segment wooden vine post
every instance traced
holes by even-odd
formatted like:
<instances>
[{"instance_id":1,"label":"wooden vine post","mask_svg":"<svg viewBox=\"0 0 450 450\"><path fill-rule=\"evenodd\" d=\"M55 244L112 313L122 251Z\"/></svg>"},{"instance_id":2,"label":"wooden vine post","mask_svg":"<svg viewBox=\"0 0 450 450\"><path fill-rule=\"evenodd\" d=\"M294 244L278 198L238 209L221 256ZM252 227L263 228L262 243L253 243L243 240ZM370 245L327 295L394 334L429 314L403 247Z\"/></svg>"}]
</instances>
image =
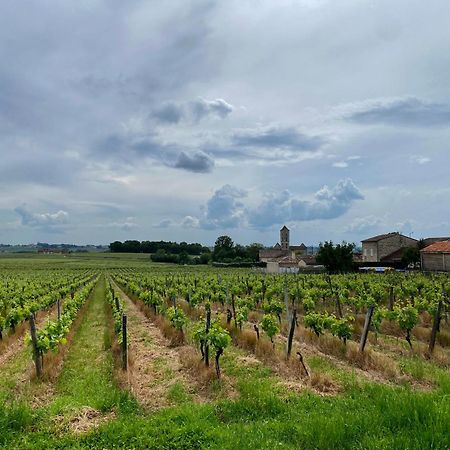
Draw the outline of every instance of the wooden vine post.
<instances>
[{"instance_id":1,"label":"wooden vine post","mask_svg":"<svg viewBox=\"0 0 450 450\"><path fill-rule=\"evenodd\" d=\"M61 300L62 299L58 298L57 303L57 318L59 322L61 318Z\"/></svg>"},{"instance_id":2,"label":"wooden vine post","mask_svg":"<svg viewBox=\"0 0 450 450\"><path fill-rule=\"evenodd\" d=\"M288 323L292 322L291 321L291 314L289 308L289 294L287 281L287 277L285 274L284 283L284 299L286 311L287 319Z\"/></svg>"},{"instance_id":3,"label":"wooden vine post","mask_svg":"<svg viewBox=\"0 0 450 450\"><path fill-rule=\"evenodd\" d=\"M394 286L390 286L389 293L389 310L392 311L393 311L394 307Z\"/></svg>"},{"instance_id":4,"label":"wooden vine post","mask_svg":"<svg viewBox=\"0 0 450 450\"><path fill-rule=\"evenodd\" d=\"M363 353L367 340L369 331L372 318L373 317L374 307L372 304L368 309L366 314L364 326L363 331L360 342L359 351Z\"/></svg>"},{"instance_id":5,"label":"wooden vine post","mask_svg":"<svg viewBox=\"0 0 450 450\"><path fill-rule=\"evenodd\" d=\"M123 370L127 370L128 366L128 355L127 334L127 315L123 314L122 317L122 366Z\"/></svg>"},{"instance_id":6,"label":"wooden vine post","mask_svg":"<svg viewBox=\"0 0 450 450\"><path fill-rule=\"evenodd\" d=\"M211 322L211 311L210 307L206 307L206 326L205 331L206 339L204 351L205 360L205 364L208 368L209 366L209 351L208 336L210 328Z\"/></svg>"},{"instance_id":7,"label":"wooden vine post","mask_svg":"<svg viewBox=\"0 0 450 450\"><path fill-rule=\"evenodd\" d=\"M235 295L233 292L231 295L232 310L233 314L234 323L235 329L237 326L236 316L235 299Z\"/></svg>"},{"instance_id":8,"label":"wooden vine post","mask_svg":"<svg viewBox=\"0 0 450 450\"><path fill-rule=\"evenodd\" d=\"M432 330L431 333L428 351L429 356L431 356L434 350L437 334L439 330L439 326L441 318L442 303L442 299L438 303L436 312L435 312Z\"/></svg>"},{"instance_id":9,"label":"wooden vine post","mask_svg":"<svg viewBox=\"0 0 450 450\"><path fill-rule=\"evenodd\" d=\"M287 358L289 358L291 354L292 346L293 339L296 325L296 321L297 317L296 309L293 309L293 310L290 327L288 338L287 347Z\"/></svg>"},{"instance_id":10,"label":"wooden vine post","mask_svg":"<svg viewBox=\"0 0 450 450\"><path fill-rule=\"evenodd\" d=\"M35 319L33 314L30 314L29 320L30 326L30 332L33 350L33 356L36 368L36 374L39 379L42 377L42 362L40 353L38 349L37 342L37 335L36 328Z\"/></svg>"},{"instance_id":11,"label":"wooden vine post","mask_svg":"<svg viewBox=\"0 0 450 450\"><path fill-rule=\"evenodd\" d=\"M332 296L336 297L335 298L336 306L338 317L342 319L343 317L342 307L340 302L339 295L339 294L334 291L332 282L331 277L332 276L328 275L327 279Z\"/></svg>"}]
</instances>

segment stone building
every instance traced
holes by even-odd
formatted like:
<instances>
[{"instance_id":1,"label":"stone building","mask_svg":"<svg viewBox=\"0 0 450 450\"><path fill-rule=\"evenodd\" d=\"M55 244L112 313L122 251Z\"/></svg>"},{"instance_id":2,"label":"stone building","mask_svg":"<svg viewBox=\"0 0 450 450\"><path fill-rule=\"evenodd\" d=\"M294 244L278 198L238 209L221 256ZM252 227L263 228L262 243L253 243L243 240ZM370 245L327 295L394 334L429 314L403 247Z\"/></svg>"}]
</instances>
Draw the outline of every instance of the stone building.
<instances>
[{"instance_id":1,"label":"stone building","mask_svg":"<svg viewBox=\"0 0 450 450\"><path fill-rule=\"evenodd\" d=\"M446 241L439 241L432 244L428 246L421 250L421 264L422 270L429 271L439 271L450 272L450 240Z\"/></svg>"},{"instance_id":2,"label":"stone building","mask_svg":"<svg viewBox=\"0 0 450 450\"><path fill-rule=\"evenodd\" d=\"M280 231L280 241L281 249L284 251L289 251L290 237L290 230L285 226L284 225Z\"/></svg>"},{"instance_id":3,"label":"stone building","mask_svg":"<svg viewBox=\"0 0 450 450\"><path fill-rule=\"evenodd\" d=\"M259 257L260 261L267 262L277 260L284 258L289 258L294 259L305 256L306 258L307 252L307 248L304 243L296 246L290 246L290 230L285 226L283 226L280 231L280 243L275 244L273 247L260 250Z\"/></svg>"},{"instance_id":4,"label":"stone building","mask_svg":"<svg viewBox=\"0 0 450 450\"><path fill-rule=\"evenodd\" d=\"M383 234L369 238L362 241L362 248L363 252L362 257L363 262L392 262L401 257L404 249L410 247L418 247L418 241L410 237L401 234L397 232L391 232L393 233Z\"/></svg>"}]
</instances>

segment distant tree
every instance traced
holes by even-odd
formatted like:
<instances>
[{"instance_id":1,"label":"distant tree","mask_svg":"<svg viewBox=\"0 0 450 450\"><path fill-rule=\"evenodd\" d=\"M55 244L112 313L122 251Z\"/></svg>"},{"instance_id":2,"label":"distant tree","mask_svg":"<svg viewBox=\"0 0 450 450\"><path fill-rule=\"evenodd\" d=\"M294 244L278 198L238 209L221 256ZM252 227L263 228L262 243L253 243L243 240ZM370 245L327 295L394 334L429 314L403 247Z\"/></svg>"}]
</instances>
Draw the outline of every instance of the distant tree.
<instances>
[{"instance_id":1,"label":"distant tree","mask_svg":"<svg viewBox=\"0 0 450 450\"><path fill-rule=\"evenodd\" d=\"M205 247L198 243L193 243L189 244L185 242L179 243L167 241L144 241L140 242L135 240L128 240L124 242L116 241L110 244L109 247L111 252L149 253L154 254L159 250L163 250L167 253L177 255L184 251L191 255L200 255L203 253L210 253L209 248Z\"/></svg>"},{"instance_id":2,"label":"distant tree","mask_svg":"<svg viewBox=\"0 0 450 450\"><path fill-rule=\"evenodd\" d=\"M178 262L182 265L189 264L192 262L190 257L188 253L185 251L183 251L179 254L178 258Z\"/></svg>"},{"instance_id":3,"label":"distant tree","mask_svg":"<svg viewBox=\"0 0 450 450\"><path fill-rule=\"evenodd\" d=\"M221 261L233 257L233 251L234 243L230 236L225 235L221 235L216 239L213 253L213 260L217 261Z\"/></svg>"},{"instance_id":4,"label":"distant tree","mask_svg":"<svg viewBox=\"0 0 450 450\"><path fill-rule=\"evenodd\" d=\"M259 259L259 251L264 248L263 244L257 243L252 243L246 247L247 258L252 261L258 261Z\"/></svg>"},{"instance_id":5,"label":"distant tree","mask_svg":"<svg viewBox=\"0 0 450 450\"><path fill-rule=\"evenodd\" d=\"M222 235L217 238L215 242L215 250L218 249L227 249L231 250L233 248L234 244L233 240L228 236L226 235Z\"/></svg>"},{"instance_id":6,"label":"distant tree","mask_svg":"<svg viewBox=\"0 0 450 450\"><path fill-rule=\"evenodd\" d=\"M123 250L124 252L133 253L137 253L141 252L141 245L139 241L135 240L126 240L123 244Z\"/></svg>"},{"instance_id":7,"label":"distant tree","mask_svg":"<svg viewBox=\"0 0 450 450\"><path fill-rule=\"evenodd\" d=\"M111 252L122 252L123 250L123 246L122 242L118 241L115 241L109 244L109 248Z\"/></svg>"},{"instance_id":8,"label":"distant tree","mask_svg":"<svg viewBox=\"0 0 450 450\"><path fill-rule=\"evenodd\" d=\"M207 253L202 253L198 259L200 264L208 264L211 259L211 253L209 252Z\"/></svg>"},{"instance_id":9,"label":"distant tree","mask_svg":"<svg viewBox=\"0 0 450 450\"><path fill-rule=\"evenodd\" d=\"M316 260L319 264L323 264L329 272L347 272L353 270L353 251L355 247L355 244L344 242L341 244L334 245L332 241L326 241L320 244Z\"/></svg>"},{"instance_id":10,"label":"distant tree","mask_svg":"<svg viewBox=\"0 0 450 450\"><path fill-rule=\"evenodd\" d=\"M404 249L402 256L402 262L406 267L411 266L413 266L420 262L420 251L418 247L409 247Z\"/></svg>"}]
</instances>

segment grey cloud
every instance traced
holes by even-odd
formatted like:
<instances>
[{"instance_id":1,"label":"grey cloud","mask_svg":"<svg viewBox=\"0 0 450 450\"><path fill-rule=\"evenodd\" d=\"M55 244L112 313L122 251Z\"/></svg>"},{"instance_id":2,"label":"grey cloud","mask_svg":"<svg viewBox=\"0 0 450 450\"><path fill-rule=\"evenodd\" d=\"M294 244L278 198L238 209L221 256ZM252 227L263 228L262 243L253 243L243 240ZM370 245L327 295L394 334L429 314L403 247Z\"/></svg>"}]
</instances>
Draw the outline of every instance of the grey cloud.
<instances>
[{"instance_id":1,"label":"grey cloud","mask_svg":"<svg viewBox=\"0 0 450 450\"><path fill-rule=\"evenodd\" d=\"M238 227L242 222L244 218L244 204L239 200L247 196L247 192L227 184L215 191L212 197L208 201L203 216L199 218L188 216L185 217L182 224L186 228L199 227L204 229L211 230L222 228L225 229Z\"/></svg>"},{"instance_id":2,"label":"grey cloud","mask_svg":"<svg viewBox=\"0 0 450 450\"><path fill-rule=\"evenodd\" d=\"M282 223L289 221L291 216L291 210L292 194L287 190L283 191L275 194L267 194L265 200L260 203L256 208L249 211L248 218L250 224L259 228L271 227L273 224Z\"/></svg>"},{"instance_id":3,"label":"grey cloud","mask_svg":"<svg viewBox=\"0 0 450 450\"><path fill-rule=\"evenodd\" d=\"M278 148L305 151L314 151L321 147L326 141L322 136L310 136L302 133L293 127L272 127L268 128L244 130L235 133L232 137L232 143L237 146L244 147Z\"/></svg>"},{"instance_id":4,"label":"grey cloud","mask_svg":"<svg viewBox=\"0 0 450 450\"><path fill-rule=\"evenodd\" d=\"M22 225L34 228L44 229L48 231L55 231L63 225L68 224L69 215L66 211L60 210L55 213L35 213L30 211L24 203L23 205L16 207L14 210L19 216Z\"/></svg>"},{"instance_id":5,"label":"grey cloud","mask_svg":"<svg viewBox=\"0 0 450 450\"><path fill-rule=\"evenodd\" d=\"M210 101L200 98L195 101L191 102L189 106L194 118L198 121L205 117L209 115L215 115L223 119L229 115L233 110L233 106L222 99L218 99Z\"/></svg>"},{"instance_id":6,"label":"grey cloud","mask_svg":"<svg viewBox=\"0 0 450 450\"><path fill-rule=\"evenodd\" d=\"M226 118L234 109L234 107L223 99L207 100L200 98L199 99L185 103L179 103L171 101L162 104L150 113L150 117L154 118L159 122L163 124L177 124L182 121L193 122L197 122L209 116L218 117L222 119Z\"/></svg>"},{"instance_id":7,"label":"grey cloud","mask_svg":"<svg viewBox=\"0 0 450 450\"><path fill-rule=\"evenodd\" d=\"M16 148L16 154L9 155L8 162L0 166L0 184L15 185L37 184L49 186L67 186L78 180L76 175L86 167L83 161L72 161L58 154L53 155L40 152L26 151Z\"/></svg>"},{"instance_id":8,"label":"grey cloud","mask_svg":"<svg viewBox=\"0 0 450 450\"><path fill-rule=\"evenodd\" d=\"M159 122L164 123L172 124L179 123L183 118L185 114L183 108L174 102L167 102L159 107L152 111L151 116L157 119Z\"/></svg>"},{"instance_id":9,"label":"grey cloud","mask_svg":"<svg viewBox=\"0 0 450 450\"><path fill-rule=\"evenodd\" d=\"M159 222L153 225L153 228L164 228L162 229L168 228L172 225L172 221L169 219L164 219Z\"/></svg>"},{"instance_id":10,"label":"grey cloud","mask_svg":"<svg viewBox=\"0 0 450 450\"><path fill-rule=\"evenodd\" d=\"M325 186L315 193L313 200L304 200L295 198L287 190L278 195L267 197L256 209L249 211L249 223L258 228L263 228L289 221L300 221L323 220L333 219L341 216L349 210L354 201L365 199L360 191L350 179L341 180L332 188Z\"/></svg>"},{"instance_id":11,"label":"grey cloud","mask_svg":"<svg viewBox=\"0 0 450 450\"><path fill-rule=\"evenodd\" d=\"M202 152L197 152L191 155L186 153L187 152L182 151L179 155L173 166L173 167L182 169L187 170L193 172L204 173L213 171L214 166L214 162L212 158L208 155Z\"/></svg>"},{"instance_id":12,"label":"grey cloud","mask_svg":"<svg viewBox=\"0 0 450 450\"><path fill-rule=\"evenodd\" d=\"M247 209L241 200L247 196L247 192L230 185L225 185L216 191L207 203L203 215L199 218L188 216L185 219L188 227L199 227L205 229L221 229L234 228L248 224L256 228L262 229L291 221L327 220L339 217L346 213L356 200L361 200L365 198L355 184L350 179L341 180L333 187L324 186L314 194L314 200L304 200L296 198L287 190L274 194L270 194L254 209Z\"/></svg>"},{"instance_id":13,"label":"grey cloud","mask_svg":"<svg viewBox=\"0 0 450 450\"><path fill-rule=\"evenodd\" d=\"M93 148L92 155L100 160L107 160L114 164L126 163L132 167L143 164L147 160L156 161L165 166L197 173L204 173L211 172L214 167L214 161L212 157L201 151L189 151L181 149L177 144L168 144L160 142L155 135L150 135L145 138L113 134L103 139Z\"/></svg>"},{"instance_id":14,"label":"grey cloud","mask_svg":"<svg viewBox=\"0 0 450 450\"><path fill-rule=\"evenodd\" d=\"M379 101L349 115L347 119L356 123L363 124L380 124L396 126L417 127L450 126L450 104L428 102L417 98L412 97L410 98Z\"/></svg>"}]
</instances>

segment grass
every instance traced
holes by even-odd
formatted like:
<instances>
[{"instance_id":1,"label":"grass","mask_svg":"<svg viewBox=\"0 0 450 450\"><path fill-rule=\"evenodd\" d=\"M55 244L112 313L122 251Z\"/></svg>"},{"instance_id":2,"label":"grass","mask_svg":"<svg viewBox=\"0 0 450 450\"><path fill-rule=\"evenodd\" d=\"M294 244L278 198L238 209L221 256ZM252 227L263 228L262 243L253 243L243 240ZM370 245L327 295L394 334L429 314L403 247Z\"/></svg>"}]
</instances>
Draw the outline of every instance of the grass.
<instances>
[{"instance_id":1,"label":"grass","mask_svg":"<svg viewBox=\"0 0 450 450\"><path fill-rule=\"evenodd\" d=\"M176 404L181 404L186 403L190 400L190 396L189 395L186 391L184 387L181 383L174 383L169 389L167 395L168 399L172 402Z\"/></svg>"},{"instance_id":2,"label":"grass","mask_svg":"<svg viewBox=\"0 0 450 450\"><path fill-rule=\"evenodd\" d=\"M175 381L165 394L174 406L151 413L144 413L130 394L120 389L115 382L111 349L111 338L106 331L107 310L104 306L105 282L103 276L94 290L64 361L64 365L48 403L36 408L31 407L29 397L23 396L13 401L18 375L29 362L29 355L25 353L0 369L0 394L9 396L8 404L0 405L0 448L9 449L189 449L359 449L450 449L450 380L448 369L440 367L434 362L405 353L394 358L403 372L416 381L430 384L430 390L414 390L408 386L396 386L373 382L358 375L355 368L319 355L305 355L310 371L337 382L342 389L338 395L319 395L306 386L302 392L291 391L281 383L276 368L255 359L248 352L236 347L228 348L221 360L224 376L235 391L234 396L217 395L208 403L195 403L182 384ZM76 257L32 257L32 264L50 265L54 263L98 267L138 267L144 263L144 258L125 255L118 257L80 255ZM110 419L84 433L76 434L71 428L72 420L87 407ZM155 359L154 366L164 372L163 360ZM226 389L228 384L216 384L213 389ZM24 256L19 264L27 264Z\"/></svg>"},{"instance_id":3,"label":"grass","mask_svg":"<svg viewBox=\"0 0 450 450\"><path fill-rule=\"evenodd\" d=\"M184 404L163 410L151 416L144 416L123 414L118 418L85 435L77 436L67 434L58 439L47 433L22 434L17 448L84 448L215 449L258 448L303 449L403 449L448 448L450 432L450 404L447 392L423 393L414 392L407 388L394 388L381 385L367 385L355 387L337 398L323 397L309 393L298 395L281 396L269 380L250 380L241 380L239 387L240 397L237 401L225 400L205 405Z\"/></svg>"},{"instance_id":4,"label":"grass","mask_svg":"<svg viewBox=\"0 0 450 450\"><path fill-rule=\"evenodd\" d=\"M116 409L134 407L132 402L130 406L127 393L120 390L114 381L112 356L110 351L105 346L104 338L107 319L105 305L105 278L101 277L92 294L82 322L75 337L64 364L64 368L56 385L57 393L55 400L50 407L51 413L56 414L64 413L65 409L71 411L75 408L88 406L103 412L107 412Z\"/></svg>"}]
</instances>

